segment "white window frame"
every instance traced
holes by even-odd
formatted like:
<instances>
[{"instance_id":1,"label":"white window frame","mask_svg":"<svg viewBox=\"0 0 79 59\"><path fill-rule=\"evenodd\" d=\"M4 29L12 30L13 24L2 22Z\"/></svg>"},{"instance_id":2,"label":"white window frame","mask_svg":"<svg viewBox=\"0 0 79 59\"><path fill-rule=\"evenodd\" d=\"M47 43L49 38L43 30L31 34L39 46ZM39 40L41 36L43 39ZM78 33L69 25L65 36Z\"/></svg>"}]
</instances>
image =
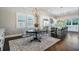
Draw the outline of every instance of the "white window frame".
<instances>
[{"instance_id":1,"label":"white window frame","mask_svg":"<svg viewBox=\"0 0 79 59\"><path fill-rule=\"evenodd\" d=\"M16 13L16 28L25 28L26 26L26 22L27 19L26 14L22 13ZM25 22L22 23L25 25L21 26L20 27L20 22L19 24L18 19L19 19L18 16L22 16L26 19L24 19Z\"/></svg>"}]
</instances>

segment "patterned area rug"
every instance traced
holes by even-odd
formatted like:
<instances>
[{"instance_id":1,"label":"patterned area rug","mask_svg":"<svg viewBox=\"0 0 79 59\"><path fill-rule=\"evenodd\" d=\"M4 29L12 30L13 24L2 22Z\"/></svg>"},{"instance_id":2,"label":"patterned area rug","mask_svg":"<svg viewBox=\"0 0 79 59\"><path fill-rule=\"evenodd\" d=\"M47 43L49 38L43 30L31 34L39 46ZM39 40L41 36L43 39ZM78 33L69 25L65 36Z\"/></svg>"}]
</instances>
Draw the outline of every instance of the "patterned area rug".
<instances>
[{"instance_id":1,"label":"patterned area rug","mask_svg":"<svg viewBox=\"0 0 79 59\"><path fill-rule=\"evenodd\" d=\"M40 40L42 41L40 42L35 42L37 41L30 42L31 39L33 39L33 37L23 38L15 40L11 40L9 41L10 51L43 51L53 45L60 41L60 39L55 38L47 36L42 37Z\"/></svg>"}]
</instances>

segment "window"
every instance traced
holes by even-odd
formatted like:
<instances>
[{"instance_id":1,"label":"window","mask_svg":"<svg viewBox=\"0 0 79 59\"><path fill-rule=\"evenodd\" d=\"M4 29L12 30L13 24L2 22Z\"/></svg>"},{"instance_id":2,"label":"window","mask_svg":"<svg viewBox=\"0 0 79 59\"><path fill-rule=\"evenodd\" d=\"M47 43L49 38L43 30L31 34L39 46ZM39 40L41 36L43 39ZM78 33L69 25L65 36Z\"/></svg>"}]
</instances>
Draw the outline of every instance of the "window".
<instances>
[{"instance_id":1,"label":"window","mask_svg":"<svg viewBox=\"0 0 79 59\"><path fill-rule=\"evenodd\" d=\"M74 18L72 24L74 25L78 25L79 21L79 19L75 18L75 20Z\"/></svg>"},{"instance_id":2,"label":"window","mask_svg":"<svg viewBox=\"0 0 79 59\"><path fill-rule=\"evenodd\" d=\"M43 22L43 26L49 26L49 22L48 19L44 19Z\"/></svg>"},{"instance_id":3,"label":"window","mask_svg":"<svg viewBox=\"0 0 79 59\"><path fill-rule=\"evenodd\" d=\"M29 14L27 21L28 28L33 28L35 26L33 24L34 16L30 15Z\"/></svg>"},{"instance_id":4,"label":"window","mask_svg":"<svg viewBox=\"0 0 79 59\"><path fill-rule=\"evenodd\" d=\"M25 14L17 13L16 16L16 23L17 21L16 27L18 28L22 28L26 27L26 15Z\"/></svg>"},{"instance_id":5,"label":"window","mask_svg":"<svg viewBox=\"0 0 79 59\"><path fill-rule=\"evenodd\" d=\"M67 20L66 24L69 25L71 25L71 20Z\"/></svg>"}]
</instances>

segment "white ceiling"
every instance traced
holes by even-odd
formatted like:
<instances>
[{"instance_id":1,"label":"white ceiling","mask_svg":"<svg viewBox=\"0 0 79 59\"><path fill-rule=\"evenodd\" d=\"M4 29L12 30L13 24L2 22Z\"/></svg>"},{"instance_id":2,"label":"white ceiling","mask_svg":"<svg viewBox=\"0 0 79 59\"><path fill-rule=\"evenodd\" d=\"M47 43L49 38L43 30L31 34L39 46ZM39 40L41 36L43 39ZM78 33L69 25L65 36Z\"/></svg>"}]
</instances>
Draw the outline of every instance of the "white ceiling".
<instances>
[{"instance_id":1,"label":"white ceiling","mask_svg":"<svg viewBox=\"0 0 79 59\"><path fill-rule=\"evenodd\" d=\"M64 8L58 7L37 7L39 11L40 11L40 10L45 12L46 13L47 13L52 16L59 16L63 15L70 14L75 12L78 13L78 8L76 7L62 7ZM26 12L30 11L28 12L33 11L31 10L35 7L17 7L11 8L7 7L9 8L3 8L4 11L4 9L7 10L11 9L13 11L22 11ZM0 8L1 10L1 6Z\"/></svg>"},{"instance_id":2,"label":"white ceiling","mask_svg":"<svg viewBox=\"0 0 79 59\"><path fill-rule=\"evenodd\" d=\"M71 13L78 12L78 8L76 7L62 7L64 8L58 7L50 7L46 8L38 8L45 11L51 14L51 15L58 16L67 14Z\"/></svg>"}]
</instances>

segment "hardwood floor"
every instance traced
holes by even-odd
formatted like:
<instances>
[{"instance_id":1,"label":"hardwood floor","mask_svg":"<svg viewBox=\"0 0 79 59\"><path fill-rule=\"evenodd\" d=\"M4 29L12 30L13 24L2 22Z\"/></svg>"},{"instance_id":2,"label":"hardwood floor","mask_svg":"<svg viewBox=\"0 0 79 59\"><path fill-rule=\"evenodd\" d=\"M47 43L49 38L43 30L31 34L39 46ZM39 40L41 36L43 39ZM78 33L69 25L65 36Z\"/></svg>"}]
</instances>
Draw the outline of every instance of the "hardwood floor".
<instances>
[{"instance_id":1,"label":"hardwood floor","mask_svg":"<svg viewBox=\"0 0 79 59\"><path fill-rule=\"evenodd\" d=\"M62 40L54 45L45 50L46 51L79 51L79 34L78 33L68 32L67 36ZM4 51L9 51L9 41L12 40L17 39L22 37L17 37L15 38L10 38L5 40Z\"/></svg>"},{"instance_id":2,"label":"hardwood floor","mask_svg":"<svg viewBox=\"0 0 79 59\"><path fill-rule=\"evenodd\" d=\"M56 44L52 46L45 50L48 51L68 51L68 50L64 45L63 41L61 41Z\"/></svg>"},{"instance_id":3,"label":"hardwood floor","mask_svg":"<svg viewBox=\"0 0 79 59\"><path fill-rule=\"evenodd\" d=\"M45 51L79 51L79 37L78 33L74 33L70 32L70 34L69 32L65 38L63 38L65 39L59 42L53 46L52 46Z\"/></svg>"}]
</instances>

